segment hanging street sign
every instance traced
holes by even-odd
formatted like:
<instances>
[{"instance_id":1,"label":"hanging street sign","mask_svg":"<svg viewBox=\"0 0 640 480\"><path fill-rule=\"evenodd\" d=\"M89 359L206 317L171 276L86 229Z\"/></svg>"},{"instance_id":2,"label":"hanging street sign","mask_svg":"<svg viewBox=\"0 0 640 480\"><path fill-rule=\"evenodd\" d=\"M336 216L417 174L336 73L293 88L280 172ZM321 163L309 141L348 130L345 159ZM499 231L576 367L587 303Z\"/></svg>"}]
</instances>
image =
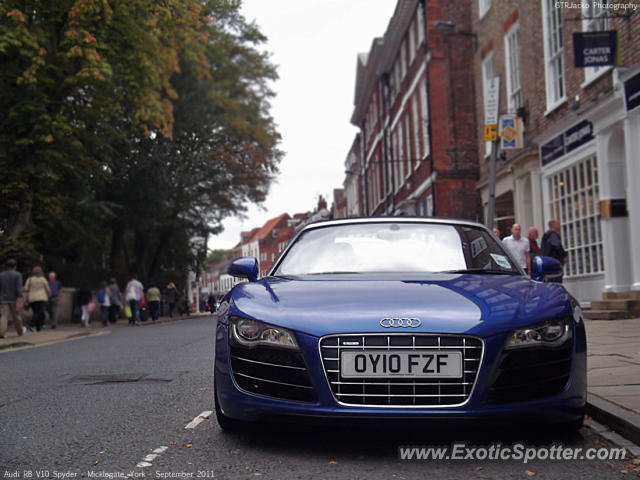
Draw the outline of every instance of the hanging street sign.
<instances>
[{"instance_id":1,"label":"hanging street sign","mask_svg":"<svg viewBox=\"0 0 640 480\"><path fill-rule=\"evenodd\" d=\"M509 149L520 149L524 147L523 136L523 123L521 118L515 115L503 115L500 117L499 128L498 128L500 135L500 150Z\"/></svg>"},{"instance_id":2,"label":"hanging street sign","mask_svg":"<svg viewBox=\"0 0 640 480\"><path fill-rule=\"evenodd\" d=\"M573 33L574 61L574 66L579 68L592 67L611 66L615 65L618 51L617 47L618 45L617 31L602 31L580 32Z\"/></svg>"}]
</instances>

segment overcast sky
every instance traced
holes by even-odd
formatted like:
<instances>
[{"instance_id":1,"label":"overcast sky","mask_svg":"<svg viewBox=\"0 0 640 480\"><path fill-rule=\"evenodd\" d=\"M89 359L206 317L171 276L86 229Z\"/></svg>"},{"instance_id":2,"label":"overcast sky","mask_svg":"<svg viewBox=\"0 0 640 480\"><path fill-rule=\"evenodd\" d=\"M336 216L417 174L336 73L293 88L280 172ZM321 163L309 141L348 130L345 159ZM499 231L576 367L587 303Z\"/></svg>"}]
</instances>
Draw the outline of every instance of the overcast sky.
<instances>
[{"instance_id":1,"label":"overcast sky","mask_svg":"<svg viewBox=\"0 0 640 480\"><path fill-rule=\"evenodd\" d=\"M271 61L278 66L279 79L273 86L276 95L272 103L272 113L282 138L280 148L285 152L277 181L272 185L263 210L250 205L247 220L229 218L223 222L226 231L210 240L209 248L232 248L239 240L240 231L262 226L267 220L286 212L290 214L312 210L316 206L318 195L322 194L331 206L333 189L341 187L344 177L344 162L357 130L350 122L353 106L357 53L368 52L374 37L383 35L396 5L396 0L243 0L242 13L248 21L254 20L268 39L265 49L272 54Z\"/></svg>"}]
</instances>

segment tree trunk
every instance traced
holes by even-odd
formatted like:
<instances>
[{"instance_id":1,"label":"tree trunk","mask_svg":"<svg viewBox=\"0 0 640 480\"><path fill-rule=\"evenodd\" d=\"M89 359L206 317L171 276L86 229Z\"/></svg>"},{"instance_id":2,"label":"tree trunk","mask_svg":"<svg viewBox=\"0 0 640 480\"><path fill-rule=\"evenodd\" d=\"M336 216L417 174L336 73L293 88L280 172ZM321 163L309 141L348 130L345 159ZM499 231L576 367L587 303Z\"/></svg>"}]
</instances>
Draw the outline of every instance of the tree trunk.
<instances>
[{"instance_id":1,"label":"tree trunk","mask_svg":"<svg viewBox=\"0 0 640 480\"><path fill-rule=\"evenodd\" d=\"M10 221L8 228L8 237L16 237L22 234L29 226L31 222L31 218L33 201L33 194L31 188L29 188L22 193L20 200L20 205L17 214Z\"/></svg>"}]
</instances>

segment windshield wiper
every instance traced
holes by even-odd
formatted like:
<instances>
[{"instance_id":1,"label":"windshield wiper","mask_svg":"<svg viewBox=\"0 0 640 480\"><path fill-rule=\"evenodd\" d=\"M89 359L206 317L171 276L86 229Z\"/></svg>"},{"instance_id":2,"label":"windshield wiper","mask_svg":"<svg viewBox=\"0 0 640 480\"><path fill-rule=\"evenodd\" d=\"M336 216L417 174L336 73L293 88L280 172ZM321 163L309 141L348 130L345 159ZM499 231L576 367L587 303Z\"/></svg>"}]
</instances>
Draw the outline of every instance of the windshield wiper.
<instances>
[{"instance_id":1,"label":"windshield wiper","mask_svg":"<svg viewBox=\"0 0 640 480\"><path fill-rule=\"evenodd\" d=\"M470 268L468 269L450 270L435 272L438 273L450 273L454 274L463 273L472 273L495 274L519 275L520 273L514 270L502 270L479 268Z\"/></svg>"}]
</instances>

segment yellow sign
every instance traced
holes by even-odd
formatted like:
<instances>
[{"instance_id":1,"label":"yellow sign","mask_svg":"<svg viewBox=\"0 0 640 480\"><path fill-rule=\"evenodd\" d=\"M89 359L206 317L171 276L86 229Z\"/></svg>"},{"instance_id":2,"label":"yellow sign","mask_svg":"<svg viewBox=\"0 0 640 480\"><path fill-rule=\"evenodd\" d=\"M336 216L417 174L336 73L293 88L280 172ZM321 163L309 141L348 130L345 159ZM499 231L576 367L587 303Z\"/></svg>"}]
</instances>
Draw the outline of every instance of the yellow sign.
<instances>
[{"instance_id":1,"label":"yellow sign","mask_svg":"<svg viewBox=\"0 0 640 480\"><path fill-rule=\"evenodd\" d=\"M497 139L497 125L495 124L491 124L489 125L485 125L484 128L484 140L487 141L496 141Z\"/></svg>"}]
</instances>

